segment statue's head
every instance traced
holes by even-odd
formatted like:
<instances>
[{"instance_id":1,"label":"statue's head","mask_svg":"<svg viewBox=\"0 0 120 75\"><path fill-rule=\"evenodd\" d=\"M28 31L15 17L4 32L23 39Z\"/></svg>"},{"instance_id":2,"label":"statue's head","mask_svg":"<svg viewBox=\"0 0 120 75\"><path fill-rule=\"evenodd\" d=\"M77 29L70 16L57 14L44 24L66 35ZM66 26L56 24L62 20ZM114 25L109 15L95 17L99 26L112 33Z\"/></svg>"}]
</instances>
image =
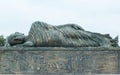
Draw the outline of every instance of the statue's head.
<instances>
[{"instance_id":1,"label":"statue's head","mask_svg":"<svg viewBox=\"0 0 120 75\"><path fill-rule=\"evenodd\" d=\"M17 32L14 33L9 36L8 36L7 40L11 47L12 46L17 44L21 44L25 42L26 40L25 39L25 35L21 33Z\"/></svg>"}]
</instances>

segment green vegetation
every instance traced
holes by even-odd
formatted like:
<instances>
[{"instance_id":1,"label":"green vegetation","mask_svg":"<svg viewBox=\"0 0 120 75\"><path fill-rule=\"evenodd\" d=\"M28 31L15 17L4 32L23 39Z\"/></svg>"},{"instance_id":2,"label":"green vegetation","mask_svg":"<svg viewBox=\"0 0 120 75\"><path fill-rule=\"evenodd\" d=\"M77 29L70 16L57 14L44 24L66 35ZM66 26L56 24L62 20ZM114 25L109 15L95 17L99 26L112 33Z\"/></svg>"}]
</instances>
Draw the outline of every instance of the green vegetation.
<instances>
[{"instance_id":1,"label":"green vegetation","mask_svg":"<svg viewBox=\"0 0 120 75\"><path fill-rule=\"evenodd\" d=\"M0 46L4 46L5 42L5 39L3 35L0 35Z\"/></svg>"}]
</instances>

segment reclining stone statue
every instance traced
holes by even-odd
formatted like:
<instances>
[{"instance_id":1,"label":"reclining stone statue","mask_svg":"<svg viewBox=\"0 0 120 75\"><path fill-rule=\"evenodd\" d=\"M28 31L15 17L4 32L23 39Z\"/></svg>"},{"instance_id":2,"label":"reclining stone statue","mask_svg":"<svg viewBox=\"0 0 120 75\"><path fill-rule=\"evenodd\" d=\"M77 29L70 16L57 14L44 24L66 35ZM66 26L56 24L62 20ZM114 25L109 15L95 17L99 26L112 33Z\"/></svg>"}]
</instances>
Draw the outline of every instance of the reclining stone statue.
<instances>
[{"instance_id":1,"label":"reclining stone statue","mask_svg":"<svg viewBox=\"0 0 120 75\"><path fill-rule=\"evenodd\" d=\"M30 30L28 35L26 37L24 34L17 32L8 36L7 41L7 42L9 45L10 46L16 46L33 47L117 47L118 45L118 37L114 38L116 39L111 39L113 38L109 36L109 34L104 35L102 34L90 32L85 30L81 27L79 25L73 24L69 24L54 26L43 22L37 21L33 23Z\"/></svg>"}]
</instances>

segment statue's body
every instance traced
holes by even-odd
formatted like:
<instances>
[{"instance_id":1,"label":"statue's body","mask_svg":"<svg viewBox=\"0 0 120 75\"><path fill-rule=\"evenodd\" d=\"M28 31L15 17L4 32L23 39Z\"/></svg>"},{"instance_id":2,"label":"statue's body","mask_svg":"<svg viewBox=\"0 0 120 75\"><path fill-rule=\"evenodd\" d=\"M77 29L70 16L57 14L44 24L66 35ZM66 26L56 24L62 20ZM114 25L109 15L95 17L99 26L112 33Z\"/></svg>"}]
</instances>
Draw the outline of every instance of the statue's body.
<instances>
[{"instance_id":1,"label":"statue's body","mask_svg":"<svg viewBox=\"0 0 120 75\"><path fill-rule=\"evenodd\" d=\"M14 45L12 41L10 42L9 40L8 42L11 46L16 45L28 46L41 47L94 47L105 46L110 47L114 46L114 47L118 46L118 41L117 39L113 39L108 35L103 35L98 33L94 33L86 31L82 28L79 26L75 24L69 24L56 26L50 25L46 23L37 21L33 23L29 32L28 36L24 36L23 38L23 34L21 34L22 36L20 40L17 37L16 37L17 39L15 40L15 37L11 37L15 34L10 35L8 38L10 40L14 40ZM19 38L21 37L18 34ZM19 43L17 41L19 40ZM21 43L20 41L21 39Z\"/></svg>"}]
</instances>

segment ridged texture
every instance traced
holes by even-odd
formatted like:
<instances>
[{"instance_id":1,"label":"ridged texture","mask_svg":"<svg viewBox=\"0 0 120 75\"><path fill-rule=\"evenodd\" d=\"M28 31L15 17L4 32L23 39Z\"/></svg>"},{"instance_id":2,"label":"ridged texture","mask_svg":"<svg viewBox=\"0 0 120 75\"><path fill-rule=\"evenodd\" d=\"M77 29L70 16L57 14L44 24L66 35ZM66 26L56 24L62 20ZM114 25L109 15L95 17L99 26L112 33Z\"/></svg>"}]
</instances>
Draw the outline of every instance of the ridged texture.
<instances>
[{"instance_id":1,"label":"ridged texture","mask_svg":"<svg viewBox=\"0 0 120 75\"><path fill-rule=\"evenodd\" d=\"M70 24L55 26L53 26L43 22L41 22L37 21L33 23L29 32L28 39L28 41L32 41L34 44L34 46L49 47L91 47L106 46L111 46L111 42L109 41L113 38L105 37L104 35L96 33L94 33L86 31L79 26L75 24Z\"/></svg>"}]
</instances>

